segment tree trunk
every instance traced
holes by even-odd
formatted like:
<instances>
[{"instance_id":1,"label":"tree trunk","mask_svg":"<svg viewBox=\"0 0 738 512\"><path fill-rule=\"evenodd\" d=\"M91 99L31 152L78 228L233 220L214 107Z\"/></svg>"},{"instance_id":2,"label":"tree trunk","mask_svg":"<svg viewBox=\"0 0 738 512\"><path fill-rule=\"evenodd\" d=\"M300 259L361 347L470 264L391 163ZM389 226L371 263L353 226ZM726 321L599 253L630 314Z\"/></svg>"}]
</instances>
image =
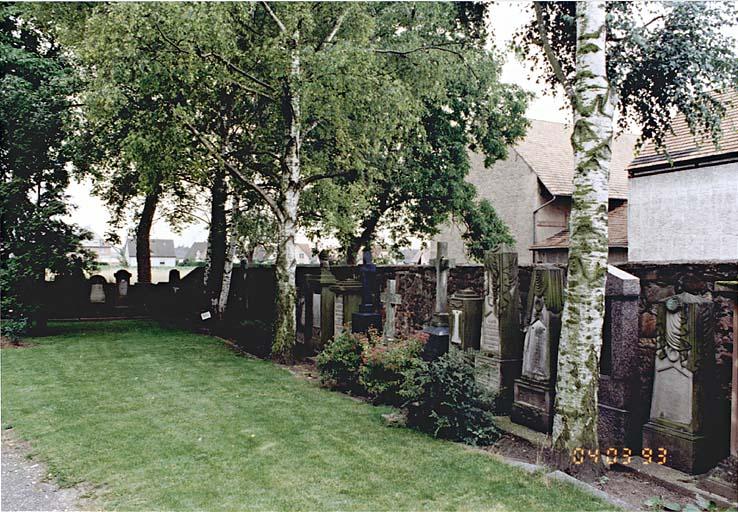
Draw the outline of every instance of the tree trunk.
<instances>
[{"instance_id":1,"label":"tree trunk","mask_svg":"<svg viewBox=\"0 0 738 512\"><path fill-rule=\"evenodd\" d=\"M613 131L614 95L610 88L606 75L605 39L606 35L606 2L579 2L577 6L577 45L573 108L574 128L571 139L576 165L570 224L570 240L566 296L558 358L555 415L553 430L554 451L559 468L587 479L593 479L603 471L599 455L597 438L599 359L602 342L608 253L607 213L608 209L608 185Z\"/></svg>"},{"instance_id":2,"label":"tree trunk","mask_svg":"<svg viewBox=\"0 0 738 512\"><path fill-rule=\"evenodd\" d=\"M236 230L238 218L240 214L239 197L235 193L232 200L231 219L230 233L224 266L221 289L218 304L218 319L222 320L227 307L232 277L233 262L237 254L238 240Z\"/></svg>"},{"instance_id":3,"label":"tree trunk","mask_svg":"<svg viewBox=\"0 0 738 512\"><path fill-rule=\"evenodd\" d=\"M227 243L227 223L225 210L227 195L227 185L225 177L225 170L224 166L219 166L214 174L211 189L211 217L204 277L205 301L205 308L215 314L218 310L218 302L223 281L223 274L226 261Z\"/></svg>"},{"instance_id":4,"label":"tree trunk","mask_svg":"<svg viewBox=\"0 0 738 512\"><path fill-rule=\"evenodd\" d=\"M274 335L272 349L272 357L287 362L294 361L296 334L296 292L295 277L296 273L295 238L297 227L297 214L300 195L300 152L302 140L299 83L301 68L299 46L299 30L293 34L291 45L291 61L290 74L284 85L282 99L282 109L286 127L285 140L285 150L283 162L280 189L281 209L279 222L278 247L275 265L275 273L277 289Z\"/></svg>"},{"instance_id":5,"label":"tree trunk","mask_svg":"<svg viewBox=\"0 0 738 512\"><path fill-rule=\"evenodd\" d=\"M138 224L136 231L136 250L137 272L137 279L138 283L151 283L151 263L150 234L161 190L161 186L157 184L152 192L146 195L143 209Z\"/></svg>"}]
</instances>

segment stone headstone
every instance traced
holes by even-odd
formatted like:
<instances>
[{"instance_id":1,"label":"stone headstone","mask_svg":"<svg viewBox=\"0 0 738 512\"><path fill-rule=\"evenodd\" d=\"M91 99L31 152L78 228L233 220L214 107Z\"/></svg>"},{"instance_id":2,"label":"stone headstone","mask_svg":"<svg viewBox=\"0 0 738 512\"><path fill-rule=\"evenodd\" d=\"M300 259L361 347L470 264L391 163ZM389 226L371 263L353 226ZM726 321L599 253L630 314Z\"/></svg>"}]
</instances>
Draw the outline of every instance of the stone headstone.
<instances>
[{"instance_id":1,"label":"stone headstone","mask_svg":"<svg viewBox=\"0 0 738 512\"><path fill-rule=\"evenodd\" d=\"M480 346L483 298L471 289L468 288L458 291L451 296L449 300L450 322L450 330L451 334L450 345L465 351L478 351Z\"/></svg>"},{"instance_id":2,"label":"stone headstone","mask_svg":"<svg viewBox=\"0 0 738 512\"><path fill-rule=\"evenodd\" d=\"M448 280L450 269L455 267L455 261L448 258L448 243L437 241L436 259L432 263L435 268L436 282L435 309L430 324L424 328L424 332L428 334L428 339L424 347L423 357L429 360L436 359L448 351L449 347L449 322L447 308L447 300Z\"/></svg>"},{"instance_id":3,"label":"stone headstone","mask_svg":"<svg viewBox=\"0 0 738 512\"><path fill-rule=\"evenodd\" d=\"M372 257L370 249L365 249L363 253L363 262L360 269L361 275L362 295L361 304L358 312L352 314L352 332L361 333L365 333L372 329L381 330L381 316L378 311L378 306L376 298L376 292L377 288L376 281L376 266L372 262Z\"/></svg>"},{"instance_id":4,"label":"stone headstone","mask_svg":"<svg viewBox=\"0 0 738 512\"><path fill-rule=\"evenodd\" d=\"M385 306L385 318L383 336L385 340L393 340L395 337L395 320L396 306L400 305L402 300L401 296L397 294L396 283L396 279L391 279L387 281L387 288L381 299L382 302Z\"/></svg>"},{"instance_id":5,"label":"stone headstone","mask_svg":"<svg viewBox=\"0 0 738 512\"><path fill-rule=\"evenodd\" d=\"M107 282L103 276L99 275L95 275L90 278L90 293L89 300L91 304L106 304L106 296L104 286Z\"/></svg>"},{"instance_id":6,"label":"stone headstone","mask_svg":"<svg viewBox=\"0 0 738 512\"><path fill-rule=\"evenodd\" d=\"M171 286L179 286L180 284L181 278L180 271L177 269L171 269L168 274L168 281Z\"/></svg>"},{"instance_id":7,"label":"stone headstone","mask_svg":"<svg viewBox=\"0 0 738 512\"><path fill-rule=\"evenodd\" d=\"M337 282L332 288L335 296L334 323L336 334L340 334L346 325L351 329L353 314L359 311L362 298L362 287L361 282L354 279L348 279Z\"/></svg>"},{"instance_id":8,"label":"stone headstone","mask_svg":"<svg viewBox=\"0 0 738 512\"><path fill-rule=\"evenodd\" d=\"M489 392L497 395L498 410L506 412L510 410L513 399L514 380L520 376L523 350L523 338L520 323L520 303L517 253L506 247L496 250L487 252L485 256L485 294L483 306L483 319L481 329L480 353L476 356L475 362L477 382Z\"/></svg>"},{"instance_id":9,"label":"stone headstone","mask_svg":"<svg viewBox=\"0 0 738 512\"><path fill-rule=\"evenodd\" d=\"M717 462L716 443L714 436L715 399L714 378L715 354L713 334L713 300L684 292L665 299L658 305L657 322L657 341L654 371L654 379L649 422L643 427L643 448L665 448L668 453L666 465L691 474L701 473L709 469Z\"/></svg>"},{"instance_id":10,"label":"stone headstone","mask_svg":"<svg viewBox=\"0 0 738 512\"><path fill-rule=\"evenodd\" d=\"M551 432L554 413L553 408L558 344L561 330L561 315L563 310L564 278L564 269L549 265L535 266L532 274L525 319L526 330L523 355L522 374L514 383L514 400L511 413L512 421L542 432Z\"/></svg>"},{"instance_id":11,"label":"stone headstone","mask_svg":"<svg viewBox=\"0 0 738 512\"><path fill-rule=\"evenodd\" d=\"M113 275L116 281L116 285L117 295L119 300L123 300L127 298L129 290L130 281L132 274L124 269L120 269Z\"/></svg>"},{"instance_id":12,"label":"stone headstone","mask_svg":"<svg viewBox=\"0 0 738 512\"><path fill-rule=\"evenodd\" d=\"M641 426L646 420L641 411L639 369L640 353L638 326L639 316L638 305L641 291L639 278L609 264L606 280L604 329L600 358L600 372L598 396L598 434L600 446L615 447L639 447L641 439Z\"/></svg>"},{"instance_id":13,"label":"stone headstone","mask_svg":"<svg viewBox=\"0 0 738 512\"><path fill-rule=\"evenodd\" d=\"M313 295L312 305L313 309L312 320L314 325L320 324L320 337L318 343L313 342L312 348L318 350L322 349L333 337L335 333L334 317L335 299L335 295L332 288L337 282L330 269L327 260L321 261L320 273L316 276L309 276L308 282L311 288Z\"/></svg>"}]
</instances>

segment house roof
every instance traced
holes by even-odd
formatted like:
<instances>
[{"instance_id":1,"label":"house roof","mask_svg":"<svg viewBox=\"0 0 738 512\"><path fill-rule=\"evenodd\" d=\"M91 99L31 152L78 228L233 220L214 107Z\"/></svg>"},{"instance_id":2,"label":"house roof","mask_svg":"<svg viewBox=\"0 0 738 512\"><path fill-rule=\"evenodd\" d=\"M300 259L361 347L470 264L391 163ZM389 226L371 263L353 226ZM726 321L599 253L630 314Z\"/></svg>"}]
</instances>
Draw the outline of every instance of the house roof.
<instances>
[{"instance_id":1,"label":"house roof","mask_svg":"<svg viewBox=\"0 0 738 512\"><path fill-rule=\"evenodd\" d=\"M300 249L307 257L308 259L312 259L312 250L309 244L305 243L295 243L296 248Z\"/></svg>"},{"instance_id":2,"label":"house roof","mask_svg":"<svg viewBox=\"0 0 738 512\"><path fill-rule=\"evenodd\" d=\"M208 244L207 242L194 242L185 255L185 259L192 261L197 260L197 254L199 251L203 259L206 255Z\"/></svg>"},{"instance_id":3,"label":"house roof","mask_svg":"<svg viewBox=\"0 0 738 512\"><path fill-rule=\"evenodd\" d=\"M573 177L575 162L570 140L573 127L560 123L538 120L532 120L524 139L513 147L528 164L551 194L559 196L570 196L573 191ZM610 198L627 199L627 168L633 158L637 135L624 133L613 141L609 194Z\"/></svg>"},{"instance_id":4,"label":"house roof","mask_svg":"<svg viewBox=\"0 0 738 512\"><path fill-rule=\"evenodd\" d=\"M623 204L615 208L608 213L608 243L609 247L628 247L627 228L627 204ZM533 245L531 248L535 250L565 248L569 248L569 230L565 229Z\"/></svg>"},{"instance_id":5,"label":"house roof","mask_svg":"<svg viewBox=\"0 0 738 512\"><path fill-rule=\"evenodd\" d=\"M716 95L722 103L728 103L725 115L721 122L722 135L717 149L709 136L695 137L690 131L685 117L681 114L673 120L670 133L664 138L664 148L657 149L653 142L648 142L629 168L632 174L642 170L674 167L680 164L687 165L697 160L707 160L722 159L731 155L738 157L738 91L734 90L730 92Z\"/></svg>"},{"instance_id":6,"label":"house roof","mask_svg":"<svg viewBox=\"0 0 738 512\"><path fill-rule=\"evenodd\" d=\"M168 257L175 258L174 240L170 239L150 239L150 253L152 257ZM136 257L136 240L132 238L128 238L126 243L127 249L127 255L130 257Z\"/></svg>"}]
</instances>

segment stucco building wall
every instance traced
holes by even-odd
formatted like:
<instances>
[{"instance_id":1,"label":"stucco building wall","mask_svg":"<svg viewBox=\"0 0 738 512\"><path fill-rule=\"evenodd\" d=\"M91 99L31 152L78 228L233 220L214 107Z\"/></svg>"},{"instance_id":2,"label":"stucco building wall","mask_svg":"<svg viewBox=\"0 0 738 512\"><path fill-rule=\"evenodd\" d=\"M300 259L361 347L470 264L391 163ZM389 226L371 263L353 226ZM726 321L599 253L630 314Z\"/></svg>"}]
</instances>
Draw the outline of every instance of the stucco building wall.
<instances>
[{"instance_id":1,"label":"stucco building wall","mask_svg":"<svg viewBox=\"0 0 738 512\"><path fill-rule=\"evenodd\" d=\"M738 162L673 171L658 174L633 176L629 181L629 213L628 218L629 252L628 257L630 261L647 262L672 261L738 261Z\"/></svg>"}]
</instances>

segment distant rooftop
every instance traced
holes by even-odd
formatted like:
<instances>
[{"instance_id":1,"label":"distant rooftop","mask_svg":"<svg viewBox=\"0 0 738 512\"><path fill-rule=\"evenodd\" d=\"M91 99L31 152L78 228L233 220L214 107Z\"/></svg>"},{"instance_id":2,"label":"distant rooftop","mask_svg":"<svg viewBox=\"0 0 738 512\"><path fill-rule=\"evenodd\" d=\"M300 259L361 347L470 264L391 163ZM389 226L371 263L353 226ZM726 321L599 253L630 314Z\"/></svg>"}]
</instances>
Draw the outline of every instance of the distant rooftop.
<instances>
[{"instance_id":1,"label":"distant rooftop","mask_svg":"<svg viewBox=\"0 0 738 512\"><path fill-rule=\"evenodd\" d=\"M634 160L629 168L632 175L642 171L662 169L693 164L703 161L721 160L732 156L738 159L738 91L732 91L724 94L716 95L722 102L727 103L726 113L721 123L722 134L717 148L711 138L701 136L695 137L690 131L685 116L679 115L673 120L671 131L664 139L664 147L658 150L652 142L646 144L638 157Z\"/></svg>"},{"instance_id":2,"label":"distant rooftop","mask_svg":"<svg viewBox=\"0 0 738 512\"><path fill-rule=\"evenodd\" d=\"M627 205L623 204L615 208L608 213L608 243L609 247L618 247L627 248L628 244L627 231ZM535 250L544 249L569 248L569 230L565 229L533 245L531 248Z\"/></svg>"},{"instance_id":3,"label":"distant rooftop","mask_svg":"<svg viewBox=\"0 0 738 512\"><path fill-rule=\"evenodd\" d=\"M152 257L169 257L176 258L175 252L174 243L172 239L150 239L150 253ZM130 237L127 241L127 255L130 257L136 257L136 240Z\"/></svg>"}]
</instances>

